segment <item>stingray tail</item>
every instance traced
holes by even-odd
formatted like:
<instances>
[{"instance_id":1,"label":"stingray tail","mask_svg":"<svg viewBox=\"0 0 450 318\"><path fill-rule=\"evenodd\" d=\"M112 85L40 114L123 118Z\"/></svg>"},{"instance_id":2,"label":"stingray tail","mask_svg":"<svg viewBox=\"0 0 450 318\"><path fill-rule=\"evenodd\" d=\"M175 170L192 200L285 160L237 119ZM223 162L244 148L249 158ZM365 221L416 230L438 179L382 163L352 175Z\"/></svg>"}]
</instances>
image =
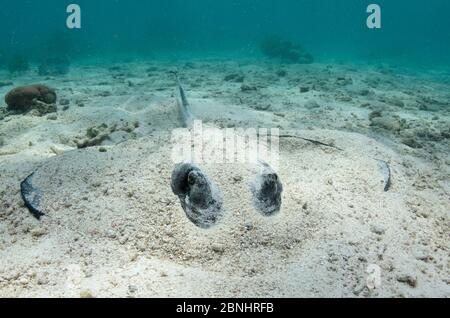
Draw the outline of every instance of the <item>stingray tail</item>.
<instances>
[{"instance_id":1,"label":"stingray tail","mask_svg":"<svg viewBox=\"0 0 450 318\"><path fill-rule=\"evenodd\" d=\"M175 76L178 87L179 94L179 98L177 98L177 103L181 122L182 122L183 126L188 128L192 127L195 119L195 117L192 112L184 90L177 71L171 71L170 73L174 74Z\"/></svg>"}]
</instances>

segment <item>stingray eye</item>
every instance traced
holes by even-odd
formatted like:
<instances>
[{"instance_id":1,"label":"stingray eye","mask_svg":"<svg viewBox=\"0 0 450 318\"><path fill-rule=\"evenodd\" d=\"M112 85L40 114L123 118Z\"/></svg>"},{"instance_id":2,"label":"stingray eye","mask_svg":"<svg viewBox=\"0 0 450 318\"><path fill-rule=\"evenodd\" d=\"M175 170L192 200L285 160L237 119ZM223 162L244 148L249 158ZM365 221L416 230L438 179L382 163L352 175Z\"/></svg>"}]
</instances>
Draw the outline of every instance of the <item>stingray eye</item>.
<instances>
[{"instance_id":1,"label":"stingray eye","mask_svg":"<svg viewBox=\"0 0 450 318\"><path fill-rule=\"evenodd\" d=\"M188 219L197 226L204 229L208 229L217 224L223 216L222 203L222 197L219 190L199 168L187 163L177 166L172 174L172 191L179 197L181 205Z\"/></svg>"},{"instance_id":2,"label":"stingray eye","mask_svg":"<svg viewBox=\"0 0 450 318\"><path fill-rule=\"evenodd\" d=\"M188 179L188 184L190 185L194 185L196 182L196 178L197 180L195 172L191 172L190 174L189 172Z\"/></svg>"},{"instance_id":3,"label":"stingray eye","mask_svg":"<svg viewBox=\"0 0 450 318\"><path fill-rule=\"evenodd\" d=\"M282 203L281 199L281 195L283 188L278 175L267 165L266 166L267 169L256 176L255 182L251 185L251 189L253 196L253 202L254 206L258 212L265 216L269 216L274 215L280 212Z\"/></svg>"},{"instance_id":4,"label":"stingray eye","mask_svg":"<svg viewBox=\"0 0 450 318\"><path fill-rule=\"evenodd\" d=\"M277 182L278 180L278 176L276 174L270 173L271 174L267 174L265 178L264 183L269 184L273 184Z\"/></svg>"}]
</instances>

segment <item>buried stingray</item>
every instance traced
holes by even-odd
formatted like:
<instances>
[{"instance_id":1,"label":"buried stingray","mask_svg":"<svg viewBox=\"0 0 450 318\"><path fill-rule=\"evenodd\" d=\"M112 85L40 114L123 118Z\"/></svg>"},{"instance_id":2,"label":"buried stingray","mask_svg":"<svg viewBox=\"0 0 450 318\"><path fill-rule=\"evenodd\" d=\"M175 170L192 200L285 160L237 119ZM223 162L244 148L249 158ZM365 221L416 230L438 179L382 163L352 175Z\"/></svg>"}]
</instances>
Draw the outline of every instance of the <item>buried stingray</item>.
<instances>
[{"instance_id":1,"label":"buried stingray","mask_svg":"<svg viewBox=\"0 0 450 318\"><path fill-rule=\"evenodd\" d=\"M174 194L178 196L183 209L190 220L196 225L203 228L208 228L219 222L223 216L222 203L221 195L218 189L208 177L195 165L188 163L183 163L176 166L173 172L171 185ZM278 176L274 170L266 163L260 160L259 163L262 168L256 179L251 185L251 189L253 196L254 207L260 213L265 216L270 216L279 212L281 208L281 195L283 188ZM186 127L191 127L195 119L180 80L176 72L172 72L175 76L177 81L180 98L177 102L182 124Z\"/></svg>"},{"instance_id":2,"label":"buried stingray","mask_svg":"<svg viewBox=\"0 0 450 318\"><path fill-rule=\"evenodd\" d=\"M172 188L174 193L179 196L182 207L192 222L199 226L204 221L200 221L201 218L207 218L211 217L211 210L218 214L220 209L217 209L216 202L211 195L212 184L202 172L197 167L187 164L183 164L176 167L172 176ZM253 197L253 204L256 210L261 214L265 216L270 216L279 213L281 209L283 186L277 173L266 163L260 160L259 162L261 170L251 185L251 190ZM185 127L191 127L196 118L193 113L177 73L173 72L176 76L180 97L177 101L181 120ZM384 178L384 191L388 192L391 182L391 174L389 165L384 161L378 160L380 170ZM339 151L344 150L334 145L296 135L291 135L287 134L278 136L281 138L294 138L303 140L317 146L334 148ZM199 208L194 202L194 198L203 204L203 208ZM213 218L209 222L216 223L218 218ZM195 175L190 182L191 174ZM209 212L202 216L203 211Z\"/></svg>"},{"instance_id":3,"label":"buried stingray","mask_svg":"<svg viewBox=\"0 0 450 318\"><path fill-rule=\"evenodd\" d=\"M79 193L84 185L85 180L75 185L72 180L82 176L89 178L101 178L98 171L101 165L96 156L86 160L85 158L96 152L86 149L71 151L63 154L61 160L55 160L62 165L67 158L74 156L73 161L68 160L66 163L69 167L72 162L78 163L83 162L95 165L96 169L88 177L79 163L68 175L72 178L58 183L57 189L48 189L54 186L48 182L57 171L51 173L47 171L54 163L45 164L27 177L20 185L21 195L27 209L38 219L47 214L46 208L55 201L59 201L65 191L65 199L70 200L71 193ZM207 228L221 221L224 214L220 192L208 177L197 167L191 166L177 167L173 173L175 182L173 189L176 195L180 198L182 207L189 219L200 227ZM263 165L262 170L252 185L253 203L257 211L263 215L272 215L278 213L281 209L281 194L283 190L279 177L270 167ZM192 113L184 91L178 78L180 98L178 105L183 126L189 126L195 118ZM391 172L388 163L379 161L381 171L384 177L384 191L388 191L391 184ZM312 140L293 135L282 135L281 138L299 138L319 146L337 147ZM105 157L103 164L109 164L109 160ZM121 147L117 146L117 151L121 152ZM129 153L124 158L129 159Z\"/></svg>"}]
</instances>

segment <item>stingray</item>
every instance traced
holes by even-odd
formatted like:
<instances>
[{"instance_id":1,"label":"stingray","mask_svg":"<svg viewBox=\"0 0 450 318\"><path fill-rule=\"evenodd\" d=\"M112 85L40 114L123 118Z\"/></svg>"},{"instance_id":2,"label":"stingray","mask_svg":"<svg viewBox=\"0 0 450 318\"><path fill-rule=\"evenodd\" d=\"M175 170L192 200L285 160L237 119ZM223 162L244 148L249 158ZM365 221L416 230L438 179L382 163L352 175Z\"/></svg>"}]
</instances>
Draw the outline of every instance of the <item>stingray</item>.
<instances>
[{"instance_id":1,"label":"stingray","mask_svg":"<svg viewBox=\"0 0 450 318\"><path fill-rule=\"evenodd\" d=\"M211 179L194 163L185 163L180 165L176 165L172 173L172 190L180 201L181 206L189 220L199 227L204 228L209 228L219 223L224 217L224 211L221 192ZM268 164L261 164L259 172L250 186L252 196L247 199L252 200L255 211L267 217L281 212L283 187L279 175ZM48 190L38 182L34 182L37 176L39 181L43 177L48 179L51 175L41 167L28 176L20 185L21 196L26 207L37 220L46 215L45 206L42 201L49 203L57 200L51 196L59 193L52 193L46 196ZM181 126L190 127L196 118L189 103L179 77L175 72L179 93L177 102ZM378 160L379 167L384 179L384 192L389 191L392 177L389 164L382 160ZM300 139L320 147L331 147L337 150L343 150L336 146L298 135L281 135L280 138L293 138ZM60 185L62 192L72 187L67 185L68 179ZM42 166L51 166L52 162L47 162ZM83 156L80 152L85 150L79 150L75 155ZM71 191L78 191L73 185ZM62 160L68 159L64 153ZM77 174L76 169L72 173ZM93 161L94 165L99 164Z\"/></svg>"},{"instance_id":2,"label":"stingray","mask_svg":"<svg viewBox=\"0 0 450 318\"><path fill-rule=\"evenodd\" d=\"M172 189L175 195L179 197L182 207L189 219L198 226L208 228L217 223L222 215L222 205L219 194L214 185L204 173L197 166L187 163L176 166L172 176ZM280 180L276 172L265 162L259 159L260 171L253 183L250 184L255 209L261 214L265 216L269 216L274 215L280 212L282 203L281 196L283 188ZM178 103L180 118L185 127L190 127L196 118L192 111L180 80L177 73L173 72L176 77L180 96Z\"/></svg>"},{"instance_id":3,"label":"stingray","mask_svg":"<svg viewBox=\"0 0 450 318\"><path fill-rule=\"evenodd\" d=\"M253 195L253 202L256 210L263 215L268 216L276 214L281 210L281 196L283 189L282 184L278 175L267 163L260 161L261 170L251 185L251 191ZM188 101L180 79L177 72L171 72L175 75L178 86L180 97L177 101L181 122L186 127L191 127L196 118ZM391 185L391 170L389 164L385 161L376 159L381 173L384 179L384 191L388 192ZM340 147L313 139L291 134L281 134L279 138L290 138L299 139L317 146L333 148L339 151L344 151Z\"/></svg>"}]
</instances>

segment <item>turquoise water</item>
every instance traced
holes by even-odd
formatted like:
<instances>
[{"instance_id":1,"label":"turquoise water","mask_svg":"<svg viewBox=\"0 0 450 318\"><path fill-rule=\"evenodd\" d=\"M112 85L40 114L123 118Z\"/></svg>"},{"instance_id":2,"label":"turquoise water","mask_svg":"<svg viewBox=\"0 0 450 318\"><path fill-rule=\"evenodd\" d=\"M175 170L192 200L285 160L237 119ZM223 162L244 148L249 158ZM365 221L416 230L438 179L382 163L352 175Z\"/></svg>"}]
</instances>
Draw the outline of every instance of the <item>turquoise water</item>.
<instances>
[{"instance_id":1,"label":"turquoise water","mask_svg":"<svg viewBox=\"0 0 450 318\"><path fill-rule=\"evenodd\" d=\"M200 57L235 56L251 57L260 55L259 44L265 36L274 35L299 43L312 53L317 61L343 61L347 62L388 60L397 63L433 67L446 66L450 61L450 2L446 0L370 0L230 0L224 1L202 0L74 0L70 1L52 0L19 0L3 2L0 12L0 35L2 39L0 44L1 64L17 53L31 60L47 56L68 55L73 60L89 57L106 57L122 56L146 58L186 56ZM382 12L382 29L369 30L366 25L366 7L372 3L380 4ZM66 25L66 7L71 3L80 4L82 26L81 30L69 30Z\"/></svg>"}]
</instances>

